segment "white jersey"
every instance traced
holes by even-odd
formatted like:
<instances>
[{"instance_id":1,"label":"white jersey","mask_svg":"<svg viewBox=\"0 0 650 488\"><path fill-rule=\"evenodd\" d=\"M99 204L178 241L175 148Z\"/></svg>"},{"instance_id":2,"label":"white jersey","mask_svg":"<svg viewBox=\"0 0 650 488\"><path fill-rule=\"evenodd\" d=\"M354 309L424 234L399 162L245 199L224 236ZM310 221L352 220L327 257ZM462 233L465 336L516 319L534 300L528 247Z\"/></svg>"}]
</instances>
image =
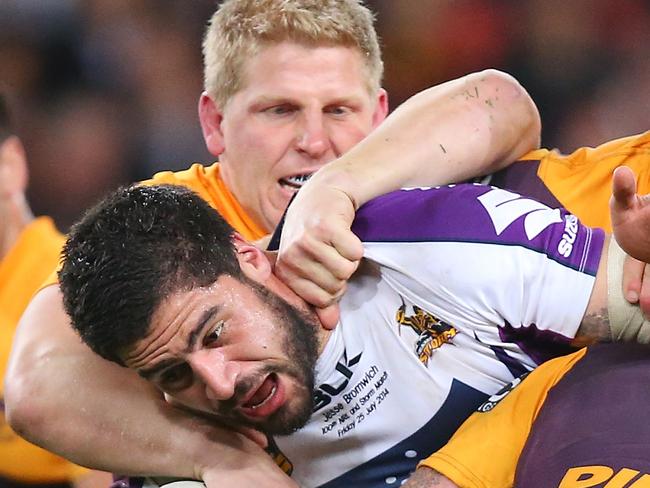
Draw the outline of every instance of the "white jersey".
<instances>
[{"instance_id":1,"label":"white jersey","mask_svg":"<svg viewBox=\"0 0 650 488\"><path fill-rule=\"evenodd\" d=\"M402 190L373 201L359 210L353 229L365 244L365 262L351 281L341 303L341 318L317 364L315 411L306 427L291 436L274 439L300 486L382 487L399 486L419 461L443 445L460 424L489 395L548 357L566 352L569 341L575 336L588 303L603 244L603 232L581 226L573 215L499 189L475 185L462 185L433 189Z\"/></svg>"},{"instance_id":2,"label":"white jersey","mask_svg":"<svg viewBox=\"0 0 650 488\"><path fill-rule=\"evenodd\" d=\"M586 228L572 215L500 189L477 185L459 185L442 188L403 190L373 200L359 210L352 229L364 241L365 258L340 303L341 318L317 363L315 407L308 425L293 435L273 439L275 453L301 487L398 487L415 468L418 461L443 446L457 428L489 395L546 359L567 352L587 307L603 246L604 232Z\"/></svg>"}]
</instances>

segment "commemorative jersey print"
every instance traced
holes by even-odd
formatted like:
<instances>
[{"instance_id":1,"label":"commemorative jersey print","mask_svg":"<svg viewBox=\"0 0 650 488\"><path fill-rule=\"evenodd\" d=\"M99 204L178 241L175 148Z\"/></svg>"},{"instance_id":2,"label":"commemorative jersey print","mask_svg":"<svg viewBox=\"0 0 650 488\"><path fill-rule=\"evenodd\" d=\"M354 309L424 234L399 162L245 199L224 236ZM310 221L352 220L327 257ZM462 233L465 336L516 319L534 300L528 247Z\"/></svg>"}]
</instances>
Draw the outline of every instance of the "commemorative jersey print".
<instances>
[{"instance_id":1,"label":"commemorative jersey print","mask_svg":"<svg viewBox=\"0 0 650 488\"><path fill-rule=\"evenodd\" d=\"M354 357L348 359L346 351L344 349L342 358L337 363L335 368L338 373L340 373L340 377L336 380L334 384L324 383L317 386L314 391L314 407L313 412L315 413L327 406L332 402L332 398L344 391L347 386L356 366L360 360L362 355L361 352Z\"/></svg>"}]
</instances>

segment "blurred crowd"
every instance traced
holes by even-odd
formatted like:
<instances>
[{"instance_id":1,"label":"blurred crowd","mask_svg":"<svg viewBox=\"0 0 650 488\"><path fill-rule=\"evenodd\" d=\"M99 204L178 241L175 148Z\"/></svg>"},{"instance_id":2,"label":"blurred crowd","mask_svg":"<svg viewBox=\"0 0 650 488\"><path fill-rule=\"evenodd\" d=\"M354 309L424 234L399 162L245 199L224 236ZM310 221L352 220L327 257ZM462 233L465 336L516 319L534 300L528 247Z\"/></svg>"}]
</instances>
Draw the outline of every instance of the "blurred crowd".
<instances>
[{"instance_id":1,"label":"blurred crowd","mask_svg":"<svg viewBox=\"0 0 650 488\"><path fill-rule=\"evenodd\" d=\"M37 214L51 214L63 231L82 210L115 185L149 177L157 170L185 168L192 162L212 162L202 140L196 109L202 83L200 46L203 29L215 6L215 0L0 0L0 84L13 108L19 134L25 142L31 167L30 199ZM646 46L650 45L650 3L643 0L370 0L366 1L377 14L377 27L382 40L386 70L384 86L388 89L392 108L420 89L488 66L505 70L520 80L538 104L542 116L544 145L565 151L648 129L650 117L650 60Z\"/></svg>"}]
</instances>

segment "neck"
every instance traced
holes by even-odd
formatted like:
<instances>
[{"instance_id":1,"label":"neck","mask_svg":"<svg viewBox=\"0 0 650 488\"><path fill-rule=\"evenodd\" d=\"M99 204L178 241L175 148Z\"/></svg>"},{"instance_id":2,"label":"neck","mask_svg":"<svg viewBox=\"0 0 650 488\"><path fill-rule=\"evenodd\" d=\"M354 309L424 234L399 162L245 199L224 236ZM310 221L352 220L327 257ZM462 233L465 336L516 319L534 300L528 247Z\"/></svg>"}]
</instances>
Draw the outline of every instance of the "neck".
<instances>
[{"instance_id":1,"label":"neck","mask_svg":"<svg viewBox=\"0 0 650 488\"><path fill-rule=\"evenodd\" d=\"M307 315L307 316L317 329L318 353L320 355L324 349L332 332L332 327L324 327L321 318L314 307L310 305L295 293L282 281L276 276L277 284L274 288L274 292L280 296L289 303ZM273 251L263 251L274 269L277 258L277 252ZM328 323L334 322L331 320L327 320Z\"/></svg>"},{"instance_id":2,"label":"neck","mask_svg":"<svg viewBox=\"0 0 650 488\"><path fill-rule=\"evenodd\" d=\"M315 312L314 314L316 322L319 326L317 331L318 349L318 355L320 356L324 350L332 333L332 330L322 327L321 323L316 316Z\"/></svg>"},{"instance_id":3,"label":"neck","mask_svg":"<svg viewBox=\"0 0 650 488\"><path fill-rule=\"evenodd\" d=\"M23 194L11 196L4 201L0 201L0 258L4 258L16 242L21 233L34 218L32 213Z\"/></svg>"}]
</instances>

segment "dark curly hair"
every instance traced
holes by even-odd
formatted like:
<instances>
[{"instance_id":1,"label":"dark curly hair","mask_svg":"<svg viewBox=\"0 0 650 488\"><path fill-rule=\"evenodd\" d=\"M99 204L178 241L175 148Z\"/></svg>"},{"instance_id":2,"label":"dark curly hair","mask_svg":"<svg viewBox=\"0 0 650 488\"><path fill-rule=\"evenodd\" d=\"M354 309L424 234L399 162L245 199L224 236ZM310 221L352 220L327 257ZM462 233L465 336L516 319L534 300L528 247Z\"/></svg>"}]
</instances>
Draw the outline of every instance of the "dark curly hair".
<instances>
[{"instance_id":1,"label":"dark curly hair","mask_svg":"<svg viewBox=\"0 0 650 488\"><path fill-rule=\"evenodd\" d=\"M232 242L233 229L208 203L187 188L171 185L124 187L111 194L87 212L80 222L73 226L62 253L63 264L59 276L66 311L71 317L73 326L83 340L94 351L106 359L123 364L119 356L121 351L146 335L153 312L163 299L172 292L210 285L224 273L241 279L241 272Z\"/></svg>"}]
</instances>

